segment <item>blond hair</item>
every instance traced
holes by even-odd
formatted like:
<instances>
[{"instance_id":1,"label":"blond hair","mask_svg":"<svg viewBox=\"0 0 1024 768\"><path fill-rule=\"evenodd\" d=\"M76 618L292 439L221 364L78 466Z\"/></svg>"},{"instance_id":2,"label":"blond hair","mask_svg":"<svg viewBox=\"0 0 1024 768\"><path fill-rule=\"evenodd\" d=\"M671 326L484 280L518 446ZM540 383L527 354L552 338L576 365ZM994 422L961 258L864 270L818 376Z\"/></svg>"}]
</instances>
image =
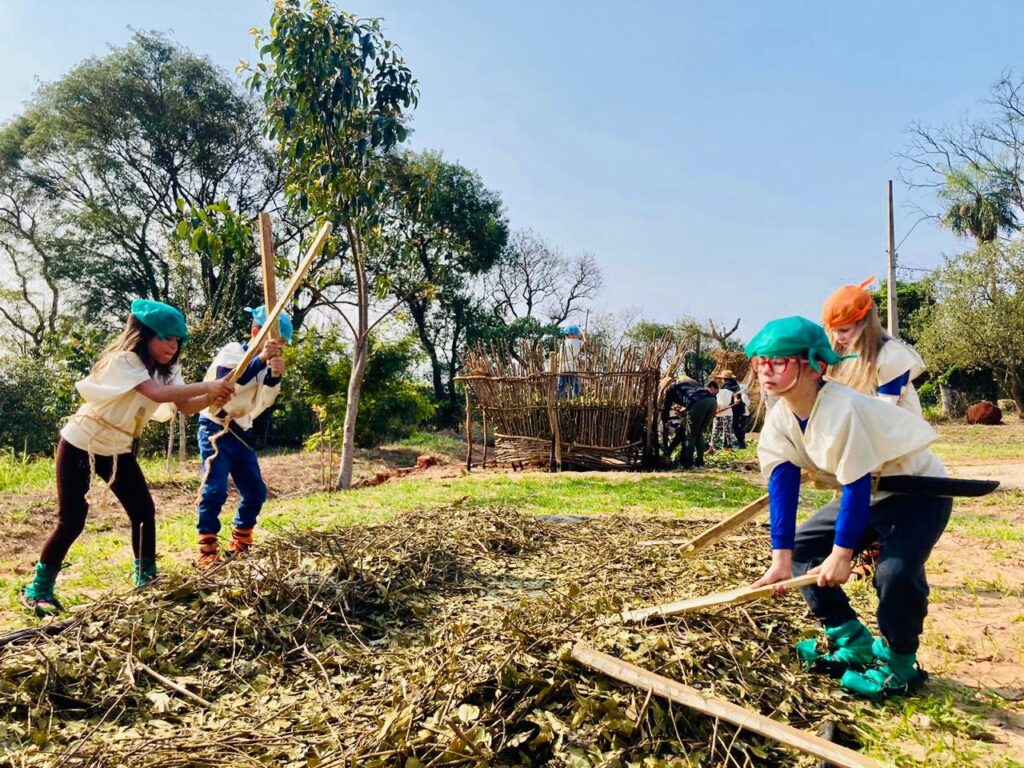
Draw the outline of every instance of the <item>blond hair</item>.
<instances>
[{"instance_id":1,"label":"blond hair","mask_svg":"<svg viewBox=\"0 0 1024 768\"><path fill-rule=\"evenodd\" d=\"M876 394L879 386L877 364L880 351L884 343L890 338L882 327L876 306L873 303L867 315L857 323L859 329L848 347L840 351L844 354L857 354L856 358L844 360L830 367L827 372L828 378L863 393L871 395ZM834 348L837 344L834 329L830 329L827 333Z\"/></svg>"}]
</instances>

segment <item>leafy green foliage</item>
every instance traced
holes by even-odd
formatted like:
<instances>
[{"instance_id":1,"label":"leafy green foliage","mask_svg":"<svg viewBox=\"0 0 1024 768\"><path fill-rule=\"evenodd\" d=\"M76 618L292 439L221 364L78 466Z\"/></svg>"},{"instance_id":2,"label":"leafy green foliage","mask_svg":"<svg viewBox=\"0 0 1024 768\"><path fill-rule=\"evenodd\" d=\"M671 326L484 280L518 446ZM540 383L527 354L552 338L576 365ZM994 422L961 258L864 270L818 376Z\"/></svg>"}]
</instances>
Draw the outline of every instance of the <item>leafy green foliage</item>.
<instances>
[{"instance_id":1,"label":"leafy green foliage","mask_svg":"<svg viewBox=\"0 0 1024 768\"><path fill-rule=\"evenodd\" d=\"M1024 402L1024 245L1016 241L1005 244L999 242L984 244L976 250L948 258L943 266L931 276L930 281L936 300L927 310L921 325L919 347L932 370L949 371L955 368L987 368L994 371L999 382L1020 409Z\"/></svg>"},{"instance_id":2,"label":"leafy green foliage","mask_svg":"<svg viewBox=\"0 0 1024 768\"><path fill-rule=\"evenodd\" d=\"M366 221L385 187L373 162L407 137L403 112L417 104L416 83L393 43L384 39L378 19L363 19L334 9L326 0L283 0L275 5L268 34L259 31L254 38L262 59L250 72L249 87L262 95L266 111L267 134L284 160L286 196L293 205L317 218Z\"/></svg>"},{"instance_id":3,"label":"leafy green foliage","mask_svg":"<svg viewBox=\"0 0 1024 768\"><path fill-rule=\"evenodd\" d=\"M207 260L190 265L188 285L175 287L168 255L170 239L181 217L177 200L199 209L227 199L234 209L252 214L275 196L278 182L273 159L262 144L255 105L220 69L157 35L136 33L129 44L102 58L86 60L57 82L40 89L24 115L2 130L0 176L17 182L20 195L43 194L49 201L40 221L61 237L41 240L47 250L38 256L54 264L54 276L85 313L123 317L131 300L139 296L168 300L210 291L201 282L217 272ZM31 235L22 228L16 234L24 241Z\"/></svg>"},{"instance_id":4,"label":"leafy green foliage","mask_svg":"<svg viewBox=\"0 0 1024 768\"><path fill-rule=\"evenodd\" d=\"M279 444L299 444L308 434L315 434L314 439L339 440L347 393L346 387L351 371L350 350L335 330L322 333L313 331L305 333L295 345L285 348L288 371L284 388L275 410L273 425L274 441ZM416 361L413 340L407 339L396 342L373 343L365 375L356 431L356 443L362 447L376 446L392 440L404 438L427 425L435 415L428 390L413 380L410 372Z\"/></svg>"}]
</instances>

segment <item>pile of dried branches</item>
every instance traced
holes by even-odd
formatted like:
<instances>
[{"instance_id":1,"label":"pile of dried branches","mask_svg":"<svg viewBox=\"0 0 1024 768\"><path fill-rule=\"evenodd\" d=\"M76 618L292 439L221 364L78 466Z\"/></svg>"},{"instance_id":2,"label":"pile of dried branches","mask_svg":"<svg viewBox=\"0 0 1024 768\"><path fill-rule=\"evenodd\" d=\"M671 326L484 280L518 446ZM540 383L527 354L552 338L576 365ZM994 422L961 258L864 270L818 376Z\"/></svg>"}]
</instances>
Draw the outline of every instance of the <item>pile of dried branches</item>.
<instances>
[{"instance_id":1,"label":"pile of dried branches","mask_svg":"<svg viewBox=\"0 0 1024 768\"><path fill-rule=\"evenodd\" d=\"M446 509L402 515L390 523L319 533L295 533L264 544L249 557L201 576L166 576L142 593L98 604L66 632L8 646L0 659L1 758L12 765L200 766L205 765L371 766L530 765L797 765L798 758L772 743L618 685L571 662L567 650L578 637L618 657L811 730L826 720L842 720L845 706L832 687L798 669L789 652L789 645L808 627L798 598L673 619L646 627L598 626L595 620L620 609L713 591L747 581L762 568L767 544L761 535L720 544L709 555L686 559L673 550L631 547L639 540L693 534L701 524L622 518L591 519L571 526L524 516L508 509Z\"/></svg>"}]
</instances>

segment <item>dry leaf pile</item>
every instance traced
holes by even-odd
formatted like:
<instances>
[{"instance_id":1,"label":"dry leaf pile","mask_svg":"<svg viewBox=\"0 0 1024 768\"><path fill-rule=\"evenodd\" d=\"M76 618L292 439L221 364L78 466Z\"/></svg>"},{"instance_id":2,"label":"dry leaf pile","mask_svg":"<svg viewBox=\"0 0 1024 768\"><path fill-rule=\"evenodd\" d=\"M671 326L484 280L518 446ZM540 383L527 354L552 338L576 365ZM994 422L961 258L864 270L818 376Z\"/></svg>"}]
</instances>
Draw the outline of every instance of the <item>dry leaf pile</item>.
<instances>
[{"instance_id":1,"label":"dry leaf pile","mask_svg":"<svg viewBox=\"0 0 1024 768\"><path fill-rule=\"evenodd\" d=\"M680 618L644 627L597 626L594 620L622 609L716 591L747 581L763 570L768 545L763 534L721 544L689 560L671 548L633 548L637 540L693 534L703 524L617 517L568 524L523 516L512 510L448 508L402 515L390 523L321 533L299 532L263 543L247 558L203 575L165 575L155 586L131 597L98 604L65 632L0 648L0 759L12 765L197 766L467 766L480 765L721 766L809 764L775 744L612 682L571 662L567 650L580 637L595 647L713 694L812 730L827 720L844 720L845 704L829 683L800 670L788 649L810 625L798 597ZM145 666L210 703L208 707L156 681Z\"/></svg>"}]
</instances>

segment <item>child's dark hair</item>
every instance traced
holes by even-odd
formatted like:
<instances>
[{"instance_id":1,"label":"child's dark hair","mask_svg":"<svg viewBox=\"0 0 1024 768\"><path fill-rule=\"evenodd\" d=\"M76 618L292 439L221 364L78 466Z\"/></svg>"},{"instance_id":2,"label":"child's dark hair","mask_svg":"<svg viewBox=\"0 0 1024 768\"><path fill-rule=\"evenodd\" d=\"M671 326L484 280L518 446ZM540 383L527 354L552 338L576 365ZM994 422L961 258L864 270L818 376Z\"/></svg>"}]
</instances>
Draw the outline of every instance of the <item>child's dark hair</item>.
<instances>
[{"instance_id":1,"label":"child's dark hair","mask_svg":"<svg viewBox=\"0 0 1024 768\"><path fill-rule=\"evenodd\" d=\"M141 359L151 376L157 374L164 383L170 383L181 352L181 343L169 363L162 365L153 360L149 352L149 341L156 336L156 332L142 323L133 315L129 315L128 322L123 330L103 351L93 368L93 373L98 374L103 370L113 356L118 352L127 351L133 352Z\"/></svg>"}]
</instances>

